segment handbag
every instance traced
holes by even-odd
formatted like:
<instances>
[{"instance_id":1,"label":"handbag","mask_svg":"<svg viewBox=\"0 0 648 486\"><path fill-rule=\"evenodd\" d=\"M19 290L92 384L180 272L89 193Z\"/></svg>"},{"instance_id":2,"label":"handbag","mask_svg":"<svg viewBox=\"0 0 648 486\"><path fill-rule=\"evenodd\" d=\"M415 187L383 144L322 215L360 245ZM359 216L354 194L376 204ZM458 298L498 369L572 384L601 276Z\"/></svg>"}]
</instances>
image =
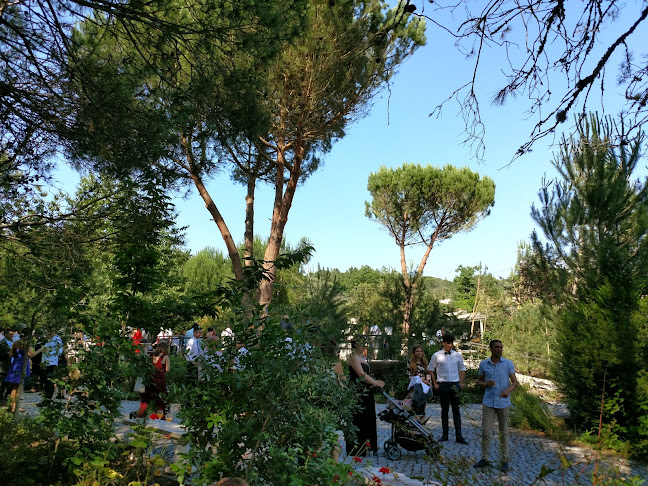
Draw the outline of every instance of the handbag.
<instances>
[{"instance_id":1,"label":"handbag","mask_svg":"<svg viewBox=\"0 0 648 486\"><path fill-rule=\"evenodd\" d=\"M145 388L144 381L142 377L137 377L133 390L135 392L142 394L145 392Z\"/></svg>"}]
</instances>

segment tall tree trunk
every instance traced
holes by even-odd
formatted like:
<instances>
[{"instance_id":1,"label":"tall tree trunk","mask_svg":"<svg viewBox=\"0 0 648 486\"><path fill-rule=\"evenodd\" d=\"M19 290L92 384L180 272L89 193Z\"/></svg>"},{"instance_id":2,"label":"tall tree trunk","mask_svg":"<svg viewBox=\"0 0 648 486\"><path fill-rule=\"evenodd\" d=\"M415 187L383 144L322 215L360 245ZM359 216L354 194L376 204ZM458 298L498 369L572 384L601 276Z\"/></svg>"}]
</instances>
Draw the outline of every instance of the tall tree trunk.
<instances>
[{"instance_id":1,"label":"tall tree trunk","mask_svg":"<svg viewBox=\"0 0 648 486\"><path fill-rule=\"evenodd\" d=\"M411 324L412 314L418 287L418 280L422 277L422 273L425 267L436 238L436 232L435 234L429 243L416 270L414 277L411 280L407 270L405 258L405 249L404 245L401 245L401 269L403 276L403 280L406 291L404 306L403 320L402 329L404 336L408 336Z\"/></svg>"},{"instance_id":2,"label":"tall tree trunk","mask_svg":"<svg viewBox=\"0 0 648 486\"><path fill-rule=\"evenodd\" d=\"M179 160L175 162L187 171L204 202L206 207L220 231L228 252L232 266L233 272L237 280L241 280L243 276L242 266L239 254L231 234L221 214L206 188L200 176L200 170L196 167L195 160L195 156L192 145L192 137L186 133L181 133L181 145L184 149L184 155L187 160L183 163Z\"/></svg>"},{"instance_id":3,"label":"tall tree trunk","mask_svg":"<svg viewBox=\"0 0 648 486\"><path fill-rule=\"evenodd\" d=\"M220 231L228 252L232 264L232 268L236 279L240 281L243 277L243 272L240 257L234 241L230 232L221 214L217 208L202 180L198 175L192 172L191 177L196 187L204 202L207 209L212 216Z\"/></svg>"},{"instance_id":4,"label":"tall tree trunk","mask_svg":"<svg viewBox=\"0 0 648 486\"><path fill-rule=\"evenodd\" d=\"M256 183L257 178L256 174L252 174L248 177L246 200L246 211L244 239L244 248L245 266L249 266L252 262L249 259L253 258L254 238L254 203Z\"/></svg>"},{"instance_id":5,"label":"tall tree trunk","mask_svg":"<svg viewBox=\"0 0 648 486\"><path fill-rule=\"evenodd\" d=\"M265 253L263 266L269 278L261 281L259 289L259 303L265 306L271 302L276 270L274 263L279 254L285 228L299 178L301 174L301 164L304 153L304 148L301 140L296 140L292 166L286 165L284 145L278 145L279 149L277 153L277 171L275 183L275 199L272 218L270 235ZM284 193L284 170L287 166L290 171L290 176Z\"/></svg>"}]
</instances>

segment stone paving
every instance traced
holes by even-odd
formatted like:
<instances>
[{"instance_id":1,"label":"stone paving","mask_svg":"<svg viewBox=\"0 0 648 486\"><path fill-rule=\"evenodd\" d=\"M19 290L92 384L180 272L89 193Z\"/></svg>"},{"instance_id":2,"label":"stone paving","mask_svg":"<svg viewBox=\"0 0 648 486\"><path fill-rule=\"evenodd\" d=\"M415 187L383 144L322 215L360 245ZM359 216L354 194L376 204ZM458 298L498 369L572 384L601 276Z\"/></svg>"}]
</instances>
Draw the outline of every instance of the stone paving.
<instances>
[{"instance_id":1,"label":"stone paving","mask_svg":"<svg viewBox=\"0 0 648 486\"><path fill-rule=\"evenodd\" d=\"M499 443L496 436L491 442L491 466L478 471L471 466L481 458L480 432L481 426L481 404L471 404L461 408L463 436L469 441L468 445L458 444L452 440L443 443L442 457L440 461L430 461L423 451L413 452L403 450L399 460L390 460L381 449L375 457L369 454L365 460L373 466L386 467L414 479L419 479L419 484L477 485L481 486L505 484L514 485L591 485L594 468L595 452L588 448L566 445L539 435L511 429L511 444L510 470L508 474L502 474L498 468ZM648 481L648 470L645 464L624 461L612 456L607 456L598 464L598 472L605 471L607 475L622 478L638 477ZM441 434L440 405L428 403L426 427L437 439ZM381 447L390 435L390 424L378 421L378 439ZM543 467L553 471L539 479ZM376 405L377 413L384 409L386 405ZM450 437L452 439L453 429L451 424Z\"/></svg>"},{"instance_id":2,"label":"stone paving","mask_svg":"<svg viewBox=\"0 0 648 486\"><path fill-rule=\"evenodd\" d=\"M498 465L498 441L496 435L491 443L491 467L476 471L472 466L481 456L480 438L481 416L481 404L471 404L461 408L464 437L469 441L469 445L458 444L452 440L443 443L442 456L439 461L431 461L423 451L411 452L401 449L402 455L398 460L390 460L384 452L383 444L389 438L391 425L378 420L378 436L380 449L376 457L369 452L359 468L383 478L382 484L408 486L431 485L435 484L488 486L493 485L529 485L533 484L555 486L592 484L592 477L595 467L595 452L588 448L564 444L540 435L511 429L511 447L510 470L508 474L501 474ZM615 477L620 479L641 478L648 484L648 469L645 464L623 460L610 454L599 459L597 468L600 475L603 471L608 478ZM441 435L440 408L438 404L428 404L426 428L437 438ZM35 404L41 399L37 393L26 393L20 407L31 416L38 415L38 409ZM128 413L137 409L139 401L123 401L121 410L126 420ZM171 406L171 427L178 426L177 407ZM376 474L380 467L388 467L392 473L386 475ZM122 433L126 433L129 429L127 420L117 428ZM386 407L380 404L376 406L377 414ZM540 480L543 468L549 472ZM453 440L453 430L451 425L450 435ZM348 462L352 458L342 458Z\"/></svg>"}]
</instances>

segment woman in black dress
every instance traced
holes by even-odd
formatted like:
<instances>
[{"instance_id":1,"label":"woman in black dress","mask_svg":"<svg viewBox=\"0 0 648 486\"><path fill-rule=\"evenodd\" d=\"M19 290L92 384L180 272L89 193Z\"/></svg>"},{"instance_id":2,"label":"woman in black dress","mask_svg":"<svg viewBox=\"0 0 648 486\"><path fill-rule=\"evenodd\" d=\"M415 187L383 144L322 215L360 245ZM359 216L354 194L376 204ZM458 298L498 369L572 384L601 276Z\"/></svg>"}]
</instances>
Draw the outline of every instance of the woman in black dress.
<instances>
[{"instance_id":1,"label":"woman in black dress","mask_svg":"<svg viewBox=\"0 0 648 486\"><path fill-rule=\"evenodd\" d=\"M370 369L365 357L367 347L365 341L355 340L351 342L353 352L349 359L349 371L352 382L361 384L358 388L360 406L353 415L353 423L357 430L355 443L347 439L346 446L347 455L364 456L368 449L376 453L378 449L375 404L373 392L371 388L375 386L383 388L385 384L383 380L376 380L369 375Z\"/></svg>"}]
</instances>

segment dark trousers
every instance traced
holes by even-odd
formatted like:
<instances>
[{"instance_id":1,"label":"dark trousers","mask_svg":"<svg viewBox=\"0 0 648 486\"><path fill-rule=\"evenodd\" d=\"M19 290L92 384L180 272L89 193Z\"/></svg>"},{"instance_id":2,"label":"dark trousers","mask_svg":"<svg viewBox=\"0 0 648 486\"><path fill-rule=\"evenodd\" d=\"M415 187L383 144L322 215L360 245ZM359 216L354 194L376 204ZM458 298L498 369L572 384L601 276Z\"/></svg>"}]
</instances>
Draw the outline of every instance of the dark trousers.
<instances>
[{"instance_id":1,"label":"dark trousers","mask_svg":"<svg viewBox=\"0 0 648 486\"><path fill-rule=\"evenodd\" d=\"M45 368L44 391L44 398L49 399L53 398L55 388L55 384L52 380L57 367L56 365L50 365Z\"/></svg>"},{"instance_id":2,"label":"dark trousers","mask_svg":"<svg viewBox=\"0 0 648 486\"><path fill-rule=\"evenodd\" d=\"M456 437L458 439L462 437L461 426L461 420L459 406L459 394L460 388L458 382L440 382L438 392L440 400L443 436L448 436L449 430L449 407L452 406L453 419Z\"/></svg>"},{"instance_id":3,"label":"dark trousers","mask_svg":"<svg viewBox=\"0 0 648 486\"><path fill-rule=\"evenodd\" d=\"M4 373L0 373L0 404L5 402L7 398L9 395L11 387L11 384L7 383L4 382L7 372Z\"/></svg>"}]
</instances>

